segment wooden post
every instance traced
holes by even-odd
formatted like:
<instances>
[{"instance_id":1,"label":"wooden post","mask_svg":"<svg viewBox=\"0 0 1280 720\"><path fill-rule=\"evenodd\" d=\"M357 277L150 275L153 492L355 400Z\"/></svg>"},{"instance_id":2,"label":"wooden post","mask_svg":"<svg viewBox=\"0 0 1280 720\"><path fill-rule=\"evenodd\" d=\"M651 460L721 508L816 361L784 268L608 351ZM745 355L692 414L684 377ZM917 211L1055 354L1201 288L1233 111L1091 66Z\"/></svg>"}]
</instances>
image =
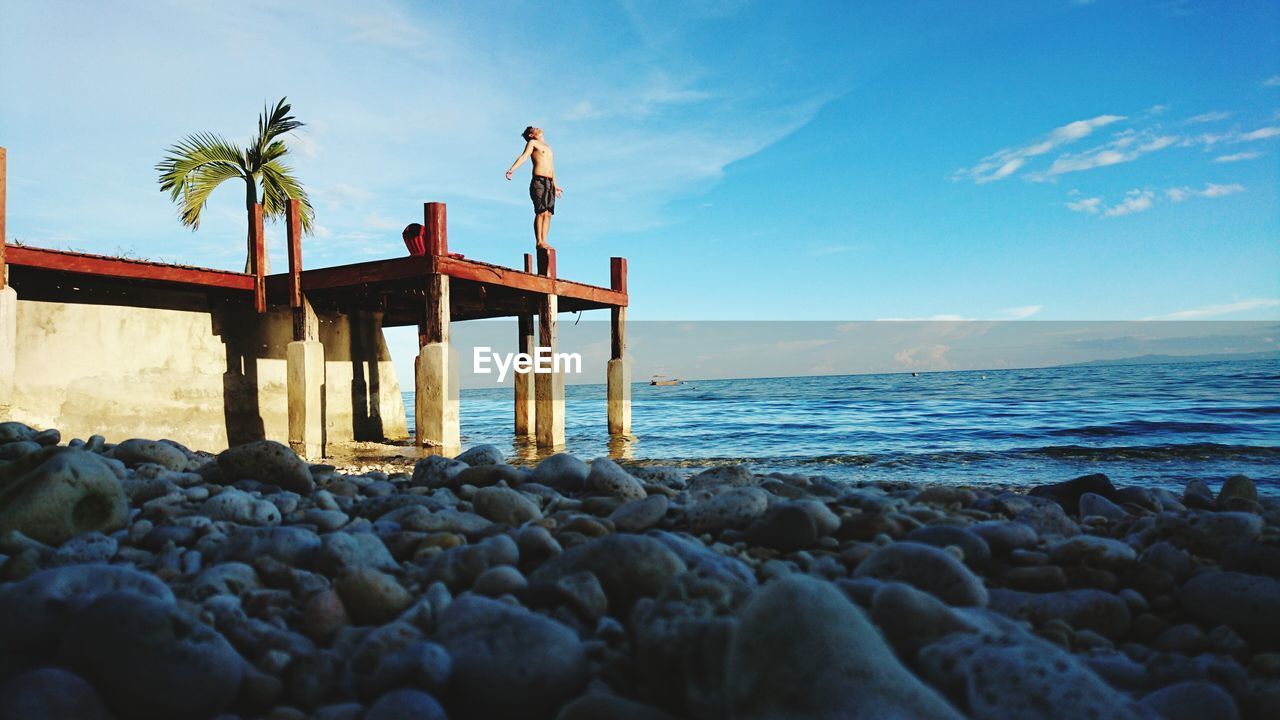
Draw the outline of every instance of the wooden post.
<instances>
[{"instance_id":1,"label":"wooden post","mask_svg":"<svg viewBox=\"0 0 1280 720\"><path fill-rule=\"evenodd\" d=\"M554 369L554 356L557 351L558 333L557 324L558 296L553 292L542 297L539 309L538 325L539 337L539 350L549 354L537 366L535 373L536 415L535 419L537 444L540 449L557 449L565 444L564 385L563 374ZM556 257L554 249L538 249L539 274L556 279Z\"/></svg>"},{"instance_id":2,"label":"wooden post","mask_svg":"<svg viewBox=\"0 0 1280 720\"><path fill-rule=\"evenodd\" d=\"M446 204L438 202L429 202L424 204L424 230L427 255L436 256L448 255Z\"/></svg>"},{"instance_id":3,"label":"wooden post","mask_svg":"<svg viewBox=\"0 0 1280 720\"><path fill-rule=\"evenodd\" d=\"M254 288L255 308L258 313L266 313L266 291L265 274L266 256L263 219L263 209L261 203L256 203L252 211L250 221L250 231L252 239L251 270L255 278Z\"/></svg>"},{"instance_id":4,"label":"wooden post","mask_svg":"<svg viewBox=\"0 0 1280 720\"><path fill-rule=\"evenodd\" d=\"M7 151L4 147L0 147L0 289L6 288L6 240L5 229L7 209Z\"/></svg>"},{"instance_id":5,"label":"wooden post","mask_svg":"<svg viewBox=\"0 0 1280 720\"><path fill-rule=\"evenodd\" d=\"M301 278L302 266L302 233L300 200L288 199L286 221L287 225L289 282L288 287L289 303L292 310L293 340L298 341L313 339L308 337L307 316Z\"/></svg>"},{"instance_id":6,"label":"wooden post","mask_svg":"<svg viewBox=\"0 0 1280 720\"><path fill-rule=\"evenodd\" d=\"M445 453L455 453L460 446L457 367L450 340L450 277L441 273L431 272L426 275L424 314L419 326L420 351L417 362L415 380L415 426L416 440L419 445L434 447ZM448 254L446 212L445 203L430 202L424 204L424 227L427 256L443 256Z\"/></svg>"},{"instance_id":7,"label":"wooden post","mask_svg":"<svg viewBox=\"0 0 1280 720\"><path fill-rule=\"evenodd\" d=\"M536 404L532 381L533 375L528 372L516 372L514 376L515 426L515 435L522 438L533 436L535 431ZM534 316L521 313L518 317L518 352L532 356L535 350L534 329ZM533 270L533 258L531 254L524 254L524 271L530 274Z\"/></svg>"},{"instance_id":8,"label":"wooden post","mask_svg":"<svg viewBox=\"0 0 1280 720\"><path fill-rule=\"evenodd\" d=\"M626 337L627 308L623 306L611 307L611 357L607 369L607 412L609 433L613 436L631 435L631 370L629 361L626 357L627 342ZM621 257L612 257L610 261L611 275L611 289L625 294L627 290L627 260Z\"/></svg>"}]
</instances>

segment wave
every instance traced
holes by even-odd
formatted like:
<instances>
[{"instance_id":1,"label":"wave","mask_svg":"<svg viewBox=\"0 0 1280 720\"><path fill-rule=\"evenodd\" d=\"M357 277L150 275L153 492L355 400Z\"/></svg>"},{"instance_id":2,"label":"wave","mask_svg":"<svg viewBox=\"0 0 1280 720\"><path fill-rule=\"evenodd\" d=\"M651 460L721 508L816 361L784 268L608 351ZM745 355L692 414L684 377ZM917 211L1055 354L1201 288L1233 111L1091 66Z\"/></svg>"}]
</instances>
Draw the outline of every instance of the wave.
<instances>
[{"instance_id":1,"label":"wave","mask_svg":"<svg viewBox=\"0 0 1280 720\"><path fill-rule=\"evenodd\" d=\"M1139 435L1158 435L1167 433L1226 434L1248 430L1245 426L1224 423L1152 421L1133 420L1101 425L1096 425L1050 430L1043 433L1048 436L1117 437Z\"/></svg>"}]
</instances>

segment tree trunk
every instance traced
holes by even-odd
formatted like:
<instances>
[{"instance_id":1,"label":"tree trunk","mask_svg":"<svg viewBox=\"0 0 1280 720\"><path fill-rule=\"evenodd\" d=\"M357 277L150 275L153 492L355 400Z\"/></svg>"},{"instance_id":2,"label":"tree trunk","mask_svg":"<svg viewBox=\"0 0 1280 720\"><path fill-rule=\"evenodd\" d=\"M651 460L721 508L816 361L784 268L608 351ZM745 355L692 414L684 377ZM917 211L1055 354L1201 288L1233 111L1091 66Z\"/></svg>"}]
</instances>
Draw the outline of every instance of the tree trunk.
<instances>
[{"instance_id":1,"label":"tree trunk","mask_svg":"<svg viewBox=\"0 0 1280 720\"><path fill-rule=\"evenodd\" d=\"M254 229L253 210L257 202L257 189L255 180L251 174L246 180L247 250L245 269L245 274L253 272L254 240ZM268 253L264 253L262 270L264 275L270 274Z\"/></svg>"}]
</instances>

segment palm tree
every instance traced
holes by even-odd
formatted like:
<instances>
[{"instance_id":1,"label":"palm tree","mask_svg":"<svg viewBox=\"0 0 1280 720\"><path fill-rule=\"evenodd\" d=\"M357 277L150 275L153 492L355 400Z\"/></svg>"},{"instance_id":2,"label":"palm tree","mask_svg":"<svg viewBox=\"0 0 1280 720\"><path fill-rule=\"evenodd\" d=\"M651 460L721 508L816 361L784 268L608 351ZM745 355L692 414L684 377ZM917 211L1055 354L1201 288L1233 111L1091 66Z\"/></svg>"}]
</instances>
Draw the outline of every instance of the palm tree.
<instances>
[{"instance_id":1,"label":"palm tree","mask_svg":"<svg viewBox=\"0 0 1280 720\"><path fill-rule=\"evenodd\" d=\"M280 161L289 151L280 136L304 125L290 115L291 107L283 97L272 110L266 105L259 119L257 135L248 147L241 149L220 136L209 133L193 134L168 149L166 158L156 166L162 191L169 191L172 200L179 205L181 223L195 230L199 227L202 212L210 195L223 181L235 178L244 179L246 186L246 208L249 218L247 273L251 270L253 247L252 212L258 202L260 182L264 219L276 219L285 216L288 199L298 199L301 205L301 224L304 233L311 233L315 214L306 192L290 167Z\"/></svg>"}]
</instances>

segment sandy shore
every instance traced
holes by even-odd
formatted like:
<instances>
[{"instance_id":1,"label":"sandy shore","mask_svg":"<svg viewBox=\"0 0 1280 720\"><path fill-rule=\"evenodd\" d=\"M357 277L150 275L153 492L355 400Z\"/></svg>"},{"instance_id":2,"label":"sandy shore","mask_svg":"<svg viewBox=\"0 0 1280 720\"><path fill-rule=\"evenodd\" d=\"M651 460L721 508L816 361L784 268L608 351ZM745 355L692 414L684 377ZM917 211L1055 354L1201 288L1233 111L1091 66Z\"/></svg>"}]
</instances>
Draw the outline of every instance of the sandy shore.
<instances>
[{"instance_id":1,"label":"sandy shore","mask_svg":"<svg viewBox=\"0 0 1280 720\"><path fill-rule=\"evenodd\" d=\"M556 455L532 467L512 467L491 445L472 448L458 458L361 458L341 467L307 464L282 445L262 441L211 456L165 441L70 440L16 423L0 423L0 718L452 718L456 720L730 718L1280 718L1280 503L1240 476L1215 489L1194 481L1181 493L1114 486L1102 474L1030 486L1027 492L921 483L850 483L725 466L697 473Z\"/></svg>"}]
</instances>

